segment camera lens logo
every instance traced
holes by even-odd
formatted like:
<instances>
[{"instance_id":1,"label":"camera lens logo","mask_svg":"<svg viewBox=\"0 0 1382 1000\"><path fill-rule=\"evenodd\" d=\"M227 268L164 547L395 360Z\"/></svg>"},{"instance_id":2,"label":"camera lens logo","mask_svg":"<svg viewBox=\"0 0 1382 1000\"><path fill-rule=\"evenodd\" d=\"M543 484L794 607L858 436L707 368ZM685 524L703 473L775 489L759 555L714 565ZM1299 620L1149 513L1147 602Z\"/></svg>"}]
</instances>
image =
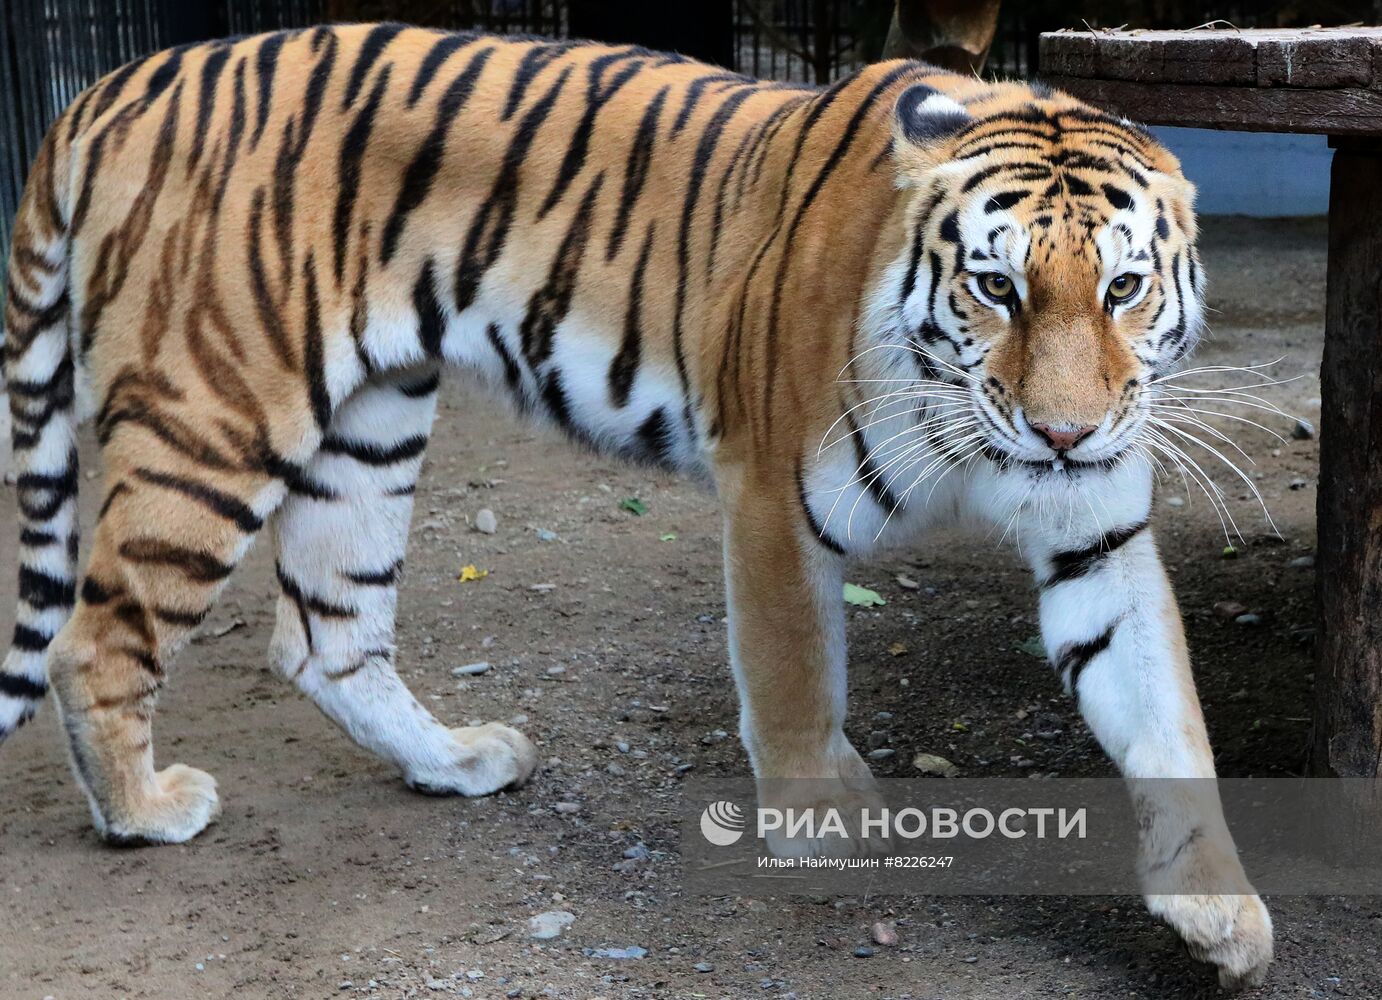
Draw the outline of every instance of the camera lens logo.
<instances>
[{"instance_id":1,"label":"camera lens logo","mask_svg":"<svg viewBox=\"0 0 1382 1000\"><path fill-rule=\"evenodd\" d=\"M702 814L700 824L702 835L711 844L718 847L730 846L738 841L743 835L745 827L745 819L742 810L730 801L718 801L707 807Z\"/></svg>"}]
</instances>

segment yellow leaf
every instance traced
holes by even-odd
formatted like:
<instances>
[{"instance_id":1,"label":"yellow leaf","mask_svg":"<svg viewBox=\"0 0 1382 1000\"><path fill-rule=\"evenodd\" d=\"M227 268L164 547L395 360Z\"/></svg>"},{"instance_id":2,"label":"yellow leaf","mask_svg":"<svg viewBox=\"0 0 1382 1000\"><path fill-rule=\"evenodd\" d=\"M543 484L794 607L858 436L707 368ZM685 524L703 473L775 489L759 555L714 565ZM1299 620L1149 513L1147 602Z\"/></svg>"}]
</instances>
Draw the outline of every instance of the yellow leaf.
<instances>
[{"instance_id":1,"label":"yellow leaf","mask_svg":"<svg viewBox=\"0 0 1382 1000\"><path fill-rule=\"evenodd\" d=\"M471 582L483 579L488 575L489 571L484 569L479 569L473 564L468 564L462 568L458 578L459 582Z\"/></svg>"}]
</instances>

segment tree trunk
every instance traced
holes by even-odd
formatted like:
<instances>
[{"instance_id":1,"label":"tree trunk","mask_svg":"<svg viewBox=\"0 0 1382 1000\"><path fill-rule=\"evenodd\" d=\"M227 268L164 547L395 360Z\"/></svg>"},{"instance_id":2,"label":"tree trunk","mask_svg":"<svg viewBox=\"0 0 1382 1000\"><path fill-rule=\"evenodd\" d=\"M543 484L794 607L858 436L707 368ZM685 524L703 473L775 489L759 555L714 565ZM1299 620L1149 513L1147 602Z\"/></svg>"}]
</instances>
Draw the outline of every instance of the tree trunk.
<instances>
[{"instance_id":1,"label":"tree trunk","mask_svg":"<svg viewBox=\"0 0 1382 1000\"><path fill-rule=\"evenodd\" d=\"M962 73L978 73L984 65L996 31L1000 0L896 0L892 21L883 53L884 59L899 58L920 59L942 68Z\"/></svg>"},{"instance_id":2,"label":"tree trunk","mask_svg":"<svg viewBox=\"0 0 1382 1000\"><path fill-rule=\"evenodd\" d=\"M1382 141L1337 139L1331 174L1326 332L1322 369L1321 474L1317 505L1319 530L1317 587L1319 608L1315 711L1311 772L1321 776L1376 777L1382 760L1382 277L1382 159Z\"/></svg>"}]
</instances>

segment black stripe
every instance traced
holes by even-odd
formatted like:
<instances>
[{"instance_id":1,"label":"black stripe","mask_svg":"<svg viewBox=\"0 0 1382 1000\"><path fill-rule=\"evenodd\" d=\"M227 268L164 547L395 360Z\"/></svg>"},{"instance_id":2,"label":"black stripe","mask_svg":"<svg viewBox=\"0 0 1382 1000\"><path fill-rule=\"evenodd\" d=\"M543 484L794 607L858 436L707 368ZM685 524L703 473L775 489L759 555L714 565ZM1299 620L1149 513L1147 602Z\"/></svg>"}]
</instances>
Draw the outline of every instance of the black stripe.
<instances>
[{"instance_id":1,"label":"black stripe","mask_svg":"<svg viewBox=\"0 0 1382 1000\"><path fill-rule=\"evenodd\" d=\"M807 212L832 174L843 160L858 135L863 132L862 123L881 95L908 74L916 72L916 64L905 63L881 78L858 105L842 132L842 136L804 194L784 235L769 308L765 370L767 377L763 392L763 413L771 413L778 371L778 332L783 292L796 243L794 237Z\"/></svg>"},{"instance_id":2,"label":"black stripe","mask_svg":"<svg viewBox=\"0 0 1382 1000\"><path fill-rule=\"evenodd\" d=\"M355 608L334 604L318 596L305 593L297 582L288 576L280 564L276 563L275 568L277 576L284 593L302 609L307 609L324 618L353 618L358 614Z\"/></svg>"},{"instance_id":3,"label":"black stripe","mask_svg":"<svg viewBox=\"0 0 1382 1000\"><path fill-rule=\"evenodd\" d=\"M347 571L342 574L353 583L365 586L388 586L394 584L398 577L402 564L401 560L384 570L378 571Z\"/></svg>"},{"instance_id":4,"label":"black stripe","mask_svg":"<svg viewBox=\"0 0 1382 1000\"><path fill-rule=\"evenodd\" d=\"M217 582L226 578L234 567L217 559L211 554L150 537L136 537L123 542L118 549L120 555L129 561L141 564L167 566L178 570L189 579L202 583Z\"/></svg>"},{"instance_id":5,"label":"black stripe","mask_svg":"<svg viewBox=\"0 0 1382 1000\"><path fill-rule=\"evenodd\" d=\"M430 258L425 261L413 291L413 304L418 316L419 324L419 341L422 348L429 356L436 357L440 355L442 341L447 327L444 312L436 294L434 276L433 263Z\"/></svg>"},{"instance_id":6,"label":"black stripe","mask_svg":"<svg viewBox=\"0 0 1382 1000\"><path fill-rule=\"evenodd\" d=\"M75 603L75 587L72 582L60 579L32 567L20 565L18 577L18 597L37 610L43 610L54 607L69 608Z\"/></svg>"},{"instance_id":7,"label":"black stripe","mask_svg":"<svg viewBox=\"0 0 1382 1000\"><path fill-rule=\"evenodd\" d=\"M473 33L451 33L443 36L434 44L425 57L413 82L407 98L407 105L410 109L415 105L428 85L453 53L476 38Z\"/></svg>"},{"instance_id":8,"label":"black stripe","mask_svg":"<svg viewBox=\"0 0 1382 1000\"><path fill-rule=\"evenodd\" d=\"M655 235L655 221L649 224L632 277L624 324L623 337L619 351L611 362L608 378L611 403L621 408L627 405L633 382L636 377L641 358L641 310L645 272L648 264Z\"/></svg>"},{"instance_id":9,"label":"black stripe","mask_svg":"<svg viewBox=\"0 0 1382 1000\"><path fill-rule=\"evenodd\" d=\"M673 426L667 417L665 408L659 407L646 418L636 431L637 449L642 456L655 463L666 466L672 465L672 453L675 442Z\"/></svg>"},{"instance_id":10,"label":"black stripe","mask_svg":"<svg viewBox=\"0 0 1382 1000\"><path fill-rule=\"evenodd\" d=\"M254 533L262 527L263 522L248 505L232 495L192 479L140 467L134 470L134 475L145 482L183 494L219 516L236 524L243 533Z\"/></svg>"},{"instance_id":11,"label":"black stripe","mask_svg":"<svg viewBox=\"0 0 1382 1000\"><path fill-rule=\"evenodd\" d=\"M526 401L522 393L522 375L517 361L508 349L502 338L497 324L491 323L486 328L487 339L499 358L502 366L506 385L520 406L526 406Z\"/></svg>"},{"instance_id":12,"label":"black stripe","mask_svg":"<svg viewBox=\"0 0 1382 1000\"><path fill-rule=\"evenodd\" d=\"M436 392L439 386L441 377L440 372L436 371L415 382L402 385L398 387L401 394L409 398L424 398Z\"/></svg>"},{"instance_id":13,"label":"black stripe","mask_svg":"<svg viewBox=\"0 0 1382 1000\"><path fill-rule=\"evenodd\" d=\"M1147 525L1147 521L1143 520L1133 524L1114 528L1102 535L1094 544L1082 549L1057 553L1051 557L1052 568L1042 585L1048 587L1084 576L1093 571L1107 557L1141 532Z\"/></svg>"},{"instance_id":14,"label":"black stripe","mask_svg":"<svg viewBox=\"0 0 1382 1000\"><path fill-rule=\"evenodd\" d=\"M57 544L59 540L57 536L49 532L26 528L21 528L19 539L21 545L34 548L45 547Z\"/></svg>"},{"instance_id":15,"label":"black stripe","mask_svg":"<svg viewBox=\"0 0 1382 1000\"><path fill-rule=\"evenodd\" d=\"M332 405L326 381L324 362L323 334L320 315L320 303L317 286L314 252L310 250L304 263L305 291L305 319L303 369L314 419L319 429L325 431L331 421Z\"/></svg>"},{"instance_id":16,"label":"black stripe","mask_svg":"<svg viewBox=\"0 0 1382 1000\"><path fill-rule=\"evenodd\" d=\"M523 355L531 366L535 367L550 357L557 328L567 315L576 287L577 279L591 231L595 204L602 186L604 175L602 171L591 183L551 263L546 282L532 294L519 331Z\"/></svg>"},{"instance_id":17,"label":"black stripe","mask_svg":"<svg viewBox=\"0 0 1382 1000\"><path fill-rule=\"evenodd\" d=\"M289 492L294 495L320 501L332 501L340 499L340 495L333 489L312 479L304 469L297 465L277 458L267 465L267 471L276 478L283 481Z\"/></svg>"},{"instance_id":18,"label":"black stripe","mask_svg":"<svg viewBox=\"0 0 1382 1000\"><path fill-rule=\"evenodd\" d=\"M602 108L626 83L642 69L644 64L640 59L622 68L605 86L603 77L606 70L617 63L632 58L635 53L627 51L616 51L599 57L591 61L588 67L585 109L574 130L553 185L538 211L537 217L540 222L558 203L584 166L596 118Z\"/></svg>"},{"instance_id":19,"label":"black stripe","mask_svg":"<svg viewBox=\"0 0 1382 1000\"><path fill-rule=\"evenodd\" d=\"M891 493L883 471L875 468L862 432L854 418L850 412L847 416L847 423L854 446L856 461L856 469L855 478L865 480L868 491L876 503L887 511L892 513L897 507L899 501Z\"/></svg>"},{"instance_id":20,"label":"black stripe","mask_svg":"<svg viewBox=\"0 0 1382 1000\"><path fill-rule=\"evenodd\" d=\"M404 26L396 23L384 23L377 25L370 30L362 43L355 63L352 68L341 108L342 112L350 107L357 97L372 66L378 60L389 43L403 30Z\"/></svg>"},{"instance_id":21,"label":"black stripe","mask_svg":"<svg viewBox=\"0 0 1382 1000\"><path fill-rule=\"evenodd\" d=\"M153 617L164 623L190 629L200 625L205 619L209 612L209 607L198 611L187 611L162 607L154 607L151 612Z\"/></svg>"},{"instance_id":22,"label":"black stripe","mask_svg":"<svg viewBox=\"0 0 1382 1000\"><path fill-rule=\"evenodd\" d=\"M245 77L247 57L242 57L237 60L233 76L232 107L228 129L223 163L217 185L212 197L212 214L218 211L229 185L230 173L236 161L240 142L246 124Z\"/></svg>"},{"instance_id":23,"label":"black stripe","mask_svg":"<svg viewBox=\"0 0 1382 1000\"><path fill-rule=\"evenodd\" d=\"M408 217L427 197L440 166L448 132L455 117L465 105L473 91L475 83L496 48L489 46L476 53L466 67L448 87L439 102L432 129L406 170L397 198L384 229L381 247L381 263L388 263L396 251L398 242Z\"/></svg>"},{"instance_id":24,"label":"black stripe","mask_svg":"<svg viewBox=\"0 0 1382 1000\"><path fill-rule=\"evenodd\" d=\"M716 73L699 77L691 82L685 93L682 106L671 128L669 137L674 138L683 130L707 87L715 83L730 82L747 85L751 83L745 77L731 73Z\"/></svg>"},{"instance_id":25,"label":"black stripe","mask_svg":"<svg viewBox=\"0 0 1382 1000\"><path fill-rule=\"evenodd\" d=\"M83 580L81 591L81 601L91 605L101 605L107 603L115 597L124 592L118 588L111 588L104 585L89 575Z\"/></svg>"},{"instance_id":26,"label":"black stripe","mask_svg":"<svg viewBox=\"0 0 1382 1000\"><path fill-rule=\"evenodd\" d=\"M838 555L843 556L845 552L844 548L830 536L822 525L818 523L809 505L806 492L802 464L799 458L795 471L795 476L799 502L812 536L818 540L824 547Z\"/></svg>"},{"instance_id":27,"label":"black stripe","mask_svg":"<svg viewBox=\"0 0 1382 1000\"><path fill-rule=\"evenodd\" d=\"M192 147L188 157L186 172L190 175L202 155L213 112L216 86L229 58L230 50L228 44L213 45L207 56L202 69L198 99L198 112Z\"/></svg>"},{"instance_id":28,"label":"black stripe","mask_svg":"<svg viewBox=\"0 0 1382 1000\"><path fill-rule=\"evenodd\" d=\"M694 213L709 165L724 129L737 109L754 91L747 89L738 89L722 102L703 130L691 164L691 173L683 203L676 248L677 272L673 318L673 352L683 397L689 407L690 385L683 341L682 317L687 295L691 234Z\"/></svg>"},{"instance_id":29,"label":"black stripe","mask_svg":"<svg viewBox=\"0 0 1382 1000\"><path fill-rule=\"evenodd\" d=\"M256 52L256 65L259 84L256 124L251 141L251 146L256 148L269 118L271 101L273 96L273 85L278 59L285 41L290 35L286 32L279 32L267 36Z\"/></svg>"},{"instance_id":30,"label":"black stripe","mask_svg":"<svg viewBox=\"0 0 1382 1000\"><path fill-rule=\"evenodd\" d=\"M637 201L646 181L660 116L670 85L661 88L644 111L625 165L624 180L614 226L610 234L605 253L606 262L612 261L621 248L632 210Z\"/></svg>"},{"instance_id":31,"label":"black stripe","mask_svg":"<svg viewBox=\"0 0 1382 1000\"><path fill-rule=\"evenodd\" d=\"M417 434L390 445L384 445L373 442L350 441L330 434L321 443L321 452L343 455L361 463L374 466L384 466L414 458L422 454L428 444L428 435Z\"/></svg>"},{"instance_id":32,"label":"black stripe","mask_svg":"<svg viewBox=\"0 0 1382 1000\"><path fill-rule=\"evenodd\" d=\"M473 303L483 276L498 258L503 248L515 212L519 190L520 169L541 126L550 113L571 72L568 65L545 95L524 115L511 140L490 194L476 214L468 232L455 277L456 310L463 312Z\"/></svg>"},{"instance_id":33,"label":"black stripe","mask_svg":"<svg viewBox=\"0 0 1382 1000\"><path fill-rule=\"evenodd\" d=\"M16 624L12 641L13 648L26 652L43 652L51 641L52 637L23 624ZM3 678L10 675L0 674L0 684L3 684Z\"/></svg>"},{"instance_id":34,"label":"black stripe","mask_svg":"<svg viewBox=\"0 0 1382 1000\"><path fill-rule=\"evenodd\" d=\"M1117 626L1116 622L1106 629L1100 636L1086 642L1069 644L1062 648L1057 658L1056 667L1062 678L1067 678L1068 689L1072 692L1077 691L1078 680L1084 670L1096 656L1105 651L1110 645Z\"/></svg>"},{"instance_id":35,"label":"black stripe","mask_svg":"<svg viewBox=\"0 0 1382 1000\"><path fill-rule=\"evenodd\" d=\"M530 84L542 69L573 46L572 42L537 43L524 54L514 75L501 118L502 122L509 120L517 110Z\"/></svg>"},{"instance_id":36,"label":"black stripe","mask_svg":"<svg viewBox=\"0 0 1382 1000\"><path fill-rule=\"evenodd\" d=\"M26 677L12 674L0 673L0 695L18 699L25 699L37 701L43 699L47 691L46 683L34 681Z\"/></svg>"},{"instance_id":37,"label":"black stripe","mask_svg":"<svg viewBox=\"0 0 1382 1000\"><path fill-rule=\"evenodd\" d=\"M392 65L385 65L379 75L366 103L344 136L339 155L339 184L333 222L334 272L338 289L344 280L346 244L353 209L358 196L364 157L367 151L376 115L392 71Z\"/></svg>"}]
</instances>

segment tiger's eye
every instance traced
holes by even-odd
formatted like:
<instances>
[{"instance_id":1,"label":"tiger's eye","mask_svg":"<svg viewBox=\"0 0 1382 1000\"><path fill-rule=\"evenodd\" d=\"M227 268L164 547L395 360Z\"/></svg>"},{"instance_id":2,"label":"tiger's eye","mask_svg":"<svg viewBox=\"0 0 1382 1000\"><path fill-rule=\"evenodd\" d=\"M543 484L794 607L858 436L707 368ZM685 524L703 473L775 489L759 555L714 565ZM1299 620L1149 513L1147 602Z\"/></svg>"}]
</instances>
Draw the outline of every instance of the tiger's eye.
<instances>
[{"instance_id":1,"label":"tiger's eye","mask_svg":"<svg viewBox=\"0 0 1382 1000\"><path fill-rule=\"evenodd\" d=\"M1116 303L1128 300L1135 296L1142 286L1142 276L1132 273L1126 273L1116 277L1110 282L1107 293L1109 300Z\"/></svg>"},{"instance_id":2,"label":"tiger's eye","mask_svg":"<svg viewBox=\"0 0 1382 1000\"><path fill-rule=\"evenodd\" d=\"M983 292L996 302L1003 302L1010 298L1013 293L1013 283L1006 275L996 272L989 272L980 275L978 281Z\"/></svg>"}]
</instances>

